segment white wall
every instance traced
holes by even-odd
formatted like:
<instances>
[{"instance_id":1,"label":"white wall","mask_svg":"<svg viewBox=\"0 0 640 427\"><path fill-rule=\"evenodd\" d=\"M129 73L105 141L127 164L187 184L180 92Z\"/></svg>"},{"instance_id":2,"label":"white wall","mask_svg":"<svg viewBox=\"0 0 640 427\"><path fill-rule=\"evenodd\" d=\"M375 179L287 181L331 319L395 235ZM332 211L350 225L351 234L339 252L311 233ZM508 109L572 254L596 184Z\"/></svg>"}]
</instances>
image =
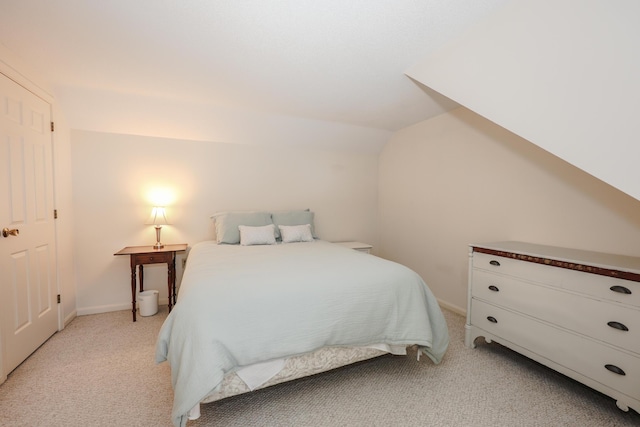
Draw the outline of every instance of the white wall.
<instances>
[{"instance_id":1,"label":"white wall","mask_svg":"<svg viewBox=\"0 0 640 427\"><path fill-rule=\"evenodd\" d=\"M316 213L316 230L320 238L333 241L358 240L377 245L377 216L378 154L369 152L325 151L303 148L255 146L158 138L73 130L72 135L72 168L73 188L75 271L78 290L78 314L84 314L131 308L129 258L112 256L124 246L154 244L155 238L154 227L143 224L150 214L154 193L161 189L168 194L167 210L173 224L162 228L162 242L167 243L194 243L214 237L210 215L218 211L231 210L275 210L309 208ZM145 288L159 290L161 301L167 301L166 266L145 266Z\"/></svg>"},{"instance_id":2,"label":"white wall","mask_svg":"<svg viewBox=\"0 0 640 427\"><path fill-rule=\"evenodd\" d=\"M409 70L407 74L427 86L636 198L640 200L640 169L636 166L640 154L640 121L635 117L640 109L640 32L640 2L633 0L520 0L510 2L481 24L467 32Z\"/></svg>"},{"instance_id":3,"label":"white wall","mask_svg":"<svg viewBox=\"0 0 640 427\"><path fill-rule=\"evenodd\" d=\"M504 240L517 240L590 250L640 256L640 202L463 107L396 132L381 154L379 168L380 254L413 268L422 276L440 300L462 312L466 306L467 290L468 244Z\"/></svg>"}]
</instances>

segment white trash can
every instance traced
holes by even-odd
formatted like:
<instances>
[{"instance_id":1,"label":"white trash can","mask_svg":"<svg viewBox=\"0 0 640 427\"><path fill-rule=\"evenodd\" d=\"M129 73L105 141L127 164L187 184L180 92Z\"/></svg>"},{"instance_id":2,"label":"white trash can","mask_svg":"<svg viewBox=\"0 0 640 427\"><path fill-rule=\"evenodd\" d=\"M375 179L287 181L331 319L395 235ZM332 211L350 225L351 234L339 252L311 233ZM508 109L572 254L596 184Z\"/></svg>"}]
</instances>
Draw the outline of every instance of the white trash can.
<instances>
[{"instance_id":1,"label":"white trash can","mask_svg":"<svg viewBox=\"0 0 640 427\"><path fill-rule=\"evenodd\" d=\"M139 293L139 298L138 296L139 304L139 312L140 316L150 316L155 315L158 311L158 302L159 290L147 290Z\"/></svg>"}]
</instances>

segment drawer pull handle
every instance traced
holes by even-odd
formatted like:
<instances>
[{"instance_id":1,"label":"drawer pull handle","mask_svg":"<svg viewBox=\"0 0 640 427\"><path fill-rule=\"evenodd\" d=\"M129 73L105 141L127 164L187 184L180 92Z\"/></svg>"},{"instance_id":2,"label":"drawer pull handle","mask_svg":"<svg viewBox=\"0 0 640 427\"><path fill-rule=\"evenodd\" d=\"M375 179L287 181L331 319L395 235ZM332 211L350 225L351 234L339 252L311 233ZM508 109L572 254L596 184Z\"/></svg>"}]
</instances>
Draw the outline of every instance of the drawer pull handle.
<instances>
[{"instance_id":1,"label":"drawer pull handle","mask_svg":"<svg viewBox=\"0 0 640 427\"><path fill-rule=\"evenodd\" d=\"M611 321L606 324L612 328L617 329L623 331L629 331L628 327L627 326L619 322L615 321Z\"/></svg>"},{"instance_id":2,"label":"drawer pull handle","mask_svg":"<svg viewBox=\"0 0 640 427\"><path fill-rule=\"evenodd\" d=\"M491 265L496 266L500 266L500 263L496 260L491 260L490 263Z\"/></svg>"},{"instance_id":3,"label":"drawer pull handle","mask_svg":"<svg viewBox=\"0 0 640 427\"><path fill-rule=\"evenodd\" d=\"M610 290L618 293L628 294L628 295L632 294L631 290L625 287L617 285L615 285L611 287L610 286Z\"/></svg>"},{"instance_id":4,"label":"drawer pull handle","mask_svg":"<svg viewBox=\"0 0 640 427\"><path fill-rule=\"evenodd\" d=\"M497 319L496 318L492 316L488 316L487 319L489 321L493 323L498 323Z\"/></svg>"},{"instance_id":5,"label":"drawer pull handle","mask_svg":"<svg viewBox=\"0 0 640 427\"><path fill-rule=\"evenodd\" d=\"M491 285L487 288L490 290L495 292L499 292L499 288L494 285Z\"/></svg>"},{"instance_id":6,"label":"drawer pull handle","mask_svg":"<svg viewBox=\"0 0 640 427\"><path fill-rule=\"evenodd\" d=\"M616 374L623 376L627 375L626 374L622 369L614 365L608 364L604 367L608 370Z\"/></svg>"}]
</instances>

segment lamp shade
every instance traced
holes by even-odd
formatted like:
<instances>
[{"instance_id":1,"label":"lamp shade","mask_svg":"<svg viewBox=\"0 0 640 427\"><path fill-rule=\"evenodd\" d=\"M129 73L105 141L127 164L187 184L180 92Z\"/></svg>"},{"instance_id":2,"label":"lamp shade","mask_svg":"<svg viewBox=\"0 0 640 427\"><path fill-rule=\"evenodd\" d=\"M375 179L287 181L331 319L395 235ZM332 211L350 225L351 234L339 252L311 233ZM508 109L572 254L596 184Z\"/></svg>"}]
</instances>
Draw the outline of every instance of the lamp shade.
<instances>
[{"instance_id":1,"label":"lamp shade","mask_svg":"<svg viewBox=\"0 0 640 427\"><path fill-rule=\"evenodd\" d=\"M166 212L164 207L153 207L151 214L149 218L144 224L157 225L169 225L170 223L167 217Z\"/></svg>"}]
</instances>

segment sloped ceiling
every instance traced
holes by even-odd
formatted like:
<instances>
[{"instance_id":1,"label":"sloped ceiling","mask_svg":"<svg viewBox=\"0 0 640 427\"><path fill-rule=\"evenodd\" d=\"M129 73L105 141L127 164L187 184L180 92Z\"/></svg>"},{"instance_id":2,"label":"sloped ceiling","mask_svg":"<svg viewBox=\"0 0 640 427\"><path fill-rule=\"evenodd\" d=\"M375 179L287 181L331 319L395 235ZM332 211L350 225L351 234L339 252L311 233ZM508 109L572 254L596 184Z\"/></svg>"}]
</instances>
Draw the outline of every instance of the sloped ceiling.
<instances>
[{"instance_id":1,"label":"sloped ceiling","mask_svg":"<svg viewBox=\"0 0 640 427\"><path fill-rule=\"evenodd\" d=\"M507 3L488 18L409 69L407 74L418 81L630 195L640 200L640 120L636 117L640 111L640 2L633 0L523 0Z\"/></svg>"},{"instance_id":2,"label":"sloped ceiling","mask_svg":"<svg viewBox=\"0 0 640 427\"><path fill-rule=\"evenodd\" d=\"M247 113L262 117L301 119L303 127L317 122L337 124L337 134L357 135L377 146L396 130L441 113L458 105L454 102L409 80L404 71L501 5L506 0L282 0L278 1L150 0L7 0L0 2L0 43L46 77L72 128L205 139L233 137L213 131Z\"/></svg>"}]
</instances>

